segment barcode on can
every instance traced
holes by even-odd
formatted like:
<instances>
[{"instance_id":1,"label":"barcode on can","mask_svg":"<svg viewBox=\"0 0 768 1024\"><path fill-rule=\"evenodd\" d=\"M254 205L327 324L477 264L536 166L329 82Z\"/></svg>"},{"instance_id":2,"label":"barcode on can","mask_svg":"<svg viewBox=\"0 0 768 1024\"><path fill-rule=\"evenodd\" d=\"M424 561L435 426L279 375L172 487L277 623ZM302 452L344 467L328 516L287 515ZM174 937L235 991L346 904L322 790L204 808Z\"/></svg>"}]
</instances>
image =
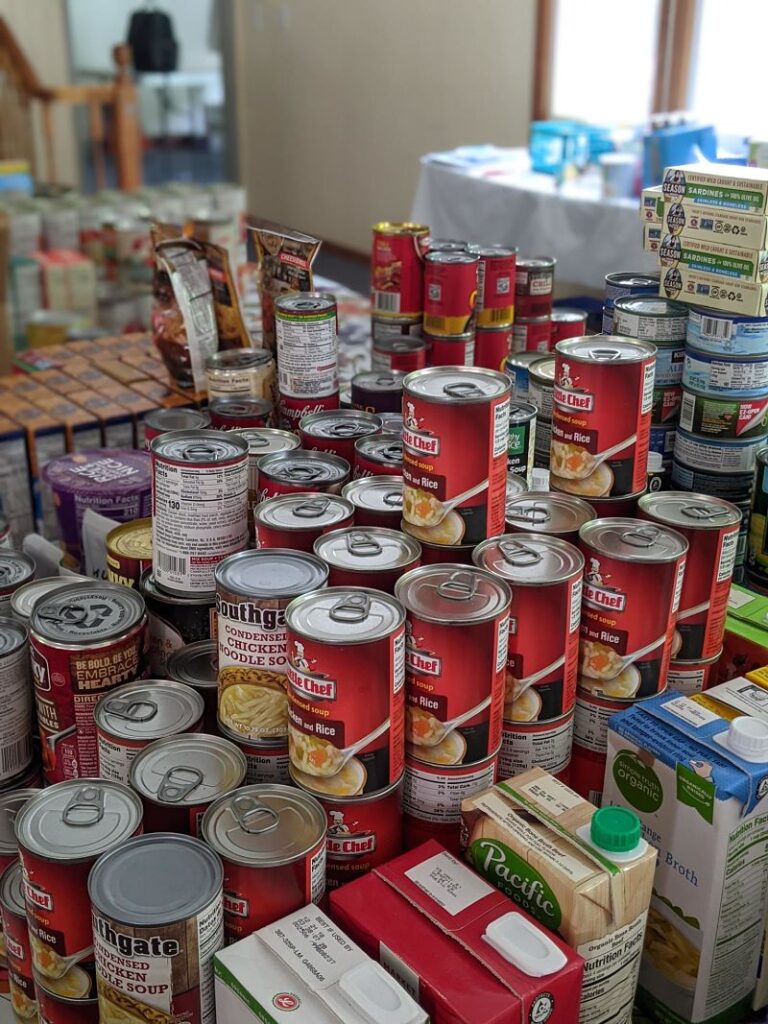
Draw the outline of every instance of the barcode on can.
<instances>
[{"instance_id":1,"label":"barcode on can","mask_svg":"<svg viewBox=\"0 0 768 1024\"><path fill-rule=\"evenodd\" d=\"M187 559L183 557L172 555L159 550L157 558L158 564L161 570L165 570L172 573L185 573L187 569Z\"/></svg>"},{"instance_id":2,"label":"barcode on can","mask_svg":"<svg viewBox=\"0 0 768 1024\"><path fill-rule=\"evenodd\" d=\"M733 322L729 320L702 316L701 320L700 333L702 337L720 340L730 340L733 328Z\"/></svg>"},{"instance_id":3,"label":"barcode on can","mask_svg":"<svg viewBox=\"0 0 768 1024\"><path fill-rule=\"evenodd\" d=\"M9 777L17 774L26 768L32 760L32 753L31 736L25 735L19 739L0 748L0 776Z\"/></svg>"},{"instance_id":4,"label":"barcode on can","mask_svg":"<svg viewBox=\"0 0 768 1024\"><path fill-rule=\"evenodd\" d=\"M680 414L680 423L683 428L690 430L692 429L695 404L695 398L687 392L683 392Z\"/></svg>"},{"instance_id":5,"label":"barcode on can","mask_svg":"<svg viewBox=\"0 0 768 1024\"><path fill-rule=\"evenodd\" d=\"M400 313L400 293L386 292L376 290L374 293L374 308L379 311L390 313Z\"/></svg>"}]
</instances>

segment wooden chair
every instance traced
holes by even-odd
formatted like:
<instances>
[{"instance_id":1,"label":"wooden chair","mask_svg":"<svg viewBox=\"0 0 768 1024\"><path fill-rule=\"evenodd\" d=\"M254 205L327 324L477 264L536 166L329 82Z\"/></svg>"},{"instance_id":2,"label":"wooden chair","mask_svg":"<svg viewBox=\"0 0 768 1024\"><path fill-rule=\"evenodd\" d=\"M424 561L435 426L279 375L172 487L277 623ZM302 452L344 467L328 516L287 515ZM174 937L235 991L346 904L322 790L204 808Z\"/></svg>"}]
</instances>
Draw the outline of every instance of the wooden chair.
<instances>
[{"instance_id":1,"label":"wooden chair","mask_svg":"<svg viewBox=\"0 0 768 1024\"><path fill-rule=\"evenodd\" d=\"M105 107L111 118L111 136L119 189L132 190L142 185L142 141L137 109L137 95L131 72L131 49L123 43L113 48L116 72L113 83L80 85L44 86L27 59L6 21L0 15L0 159L25 158L29 160L36 178L43 178L53 184L58 183L55 159L53 104L62 103L87 107L89 134L92 150L96 183L99 188L106 188L105 151ZM40 103L44 154L44 169L39 168L35 152L32 104Z\"/></svg>"}]
</instances>

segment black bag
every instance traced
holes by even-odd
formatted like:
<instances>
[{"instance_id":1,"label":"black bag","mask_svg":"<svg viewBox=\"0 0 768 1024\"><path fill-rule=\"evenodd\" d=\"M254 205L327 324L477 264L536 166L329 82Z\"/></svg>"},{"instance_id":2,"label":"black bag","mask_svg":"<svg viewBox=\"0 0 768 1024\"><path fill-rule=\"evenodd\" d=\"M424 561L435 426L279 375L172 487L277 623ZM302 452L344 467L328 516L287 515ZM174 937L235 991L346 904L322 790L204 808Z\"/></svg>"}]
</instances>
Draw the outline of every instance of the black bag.
<instances>
[{"instance_id":1,"label":"black bag","mask_svg":"<svg viewBox=\"0 0 768 1024\"><path fill-rule=\"evenodd\" d=\"M178 62L178 43L174 34L171 18L167 13L157 9L147 8L132 13L130 20L127 40L132 49L134 67L137 72L171 72L176 70Z\"/></svg>"}]
</instances>

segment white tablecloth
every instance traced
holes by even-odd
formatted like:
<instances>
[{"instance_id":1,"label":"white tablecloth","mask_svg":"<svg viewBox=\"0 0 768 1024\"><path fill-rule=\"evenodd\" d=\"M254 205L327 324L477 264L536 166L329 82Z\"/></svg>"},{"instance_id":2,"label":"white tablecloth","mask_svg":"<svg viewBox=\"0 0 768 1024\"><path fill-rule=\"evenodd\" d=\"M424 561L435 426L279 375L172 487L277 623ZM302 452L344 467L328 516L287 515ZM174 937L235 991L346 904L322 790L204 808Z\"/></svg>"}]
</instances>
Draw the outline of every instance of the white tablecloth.
<instances>
[{"instance_id":1,"label":"white tablecloth","mask_svg":"<svg viewBox=\"0 0 768 1024\"><path fill-rule=\"evenodd\" d=\"M602 293L605 274L615 271L646 271L658 268L657 257L642 250L642 228L636 200L601 200L599 176L595 173L557 189L553 177L529 171L523 151L509 151L509 161L469 170L440 163L429 157L422 158L421 171L411 215L414 221L428 224L434 236L514 245L525 255L547 255L557 257L556 281Z\"/></svg>"}]
</instances>

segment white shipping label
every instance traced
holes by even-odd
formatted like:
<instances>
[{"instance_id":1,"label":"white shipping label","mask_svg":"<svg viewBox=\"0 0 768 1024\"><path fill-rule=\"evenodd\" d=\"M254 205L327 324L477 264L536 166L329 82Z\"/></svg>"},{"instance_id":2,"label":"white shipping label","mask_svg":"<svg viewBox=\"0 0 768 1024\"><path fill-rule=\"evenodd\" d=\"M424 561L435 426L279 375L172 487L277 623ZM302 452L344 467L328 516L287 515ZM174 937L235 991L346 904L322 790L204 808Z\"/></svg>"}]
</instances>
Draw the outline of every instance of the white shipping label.
<instances>
[{"instance_id":1,"label":"white shipping label","mask_svg":"<svg viewBox=\"0 0 768 1024\"><path fill-rule=\"evenodd\" d=\"M449 914L456 916L486 897L495 893L496 890L448 852L441 852L422 862L405 872L409 879Z\"/></svg>"}]
</instances>

